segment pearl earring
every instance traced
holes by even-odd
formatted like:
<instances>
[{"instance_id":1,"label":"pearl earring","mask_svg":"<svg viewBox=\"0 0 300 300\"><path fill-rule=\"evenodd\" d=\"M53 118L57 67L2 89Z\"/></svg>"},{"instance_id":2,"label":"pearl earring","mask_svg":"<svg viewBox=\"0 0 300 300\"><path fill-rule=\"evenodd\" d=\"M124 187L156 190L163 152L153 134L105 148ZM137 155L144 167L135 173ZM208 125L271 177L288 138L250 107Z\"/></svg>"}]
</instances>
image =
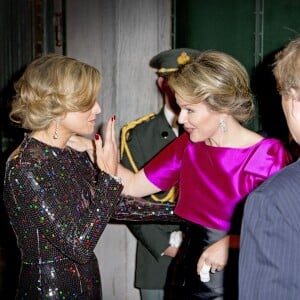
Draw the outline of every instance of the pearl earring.
<instances>
[{"instance_id":1,"label":"pearl earring","mask_svg":"<svg viewBox=\"0 0 300 300\"><path fill-rule=\"evenodd\" d=\"M58 139L58 123L56 120L55 130L53 135L53 139Z\"/></svg>"}]
</instances>

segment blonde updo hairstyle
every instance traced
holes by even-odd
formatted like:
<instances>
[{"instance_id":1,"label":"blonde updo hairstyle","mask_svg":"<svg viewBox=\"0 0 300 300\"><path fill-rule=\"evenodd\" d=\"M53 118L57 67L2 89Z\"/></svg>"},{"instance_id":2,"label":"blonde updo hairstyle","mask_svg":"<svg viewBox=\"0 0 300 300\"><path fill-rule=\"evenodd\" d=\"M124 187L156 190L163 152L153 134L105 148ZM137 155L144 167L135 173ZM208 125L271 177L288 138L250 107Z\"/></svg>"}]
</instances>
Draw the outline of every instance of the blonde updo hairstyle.
<instances>
[{"instance_id":1,"label":"blonde updo hairstyle","mask_svg":"<svg viewBox=\"0 0 300 300\"><path fill-rule=\"evenodd\" d=\"M231 56L222 52L208 50L201 53L196 57L191 59L187 64L183 65L180 69L169 76L168 83L171 88L186 101L192 104L196 104L202 102L206 104L211 110L221 113L225 113L230 115L240 122L245 122L251 119L254 113L254 107L253 98L250 87L249 77L245 68L235 59Z\"/></svg>"},{"instance_id":2,"label":"blonde updo hairstyle","mask_svg":"<svg viewBox=\"0 0 300 300\"><path fill-rule=\"evenodd\" d=\"M101 75L97 69L89 65L72 58L57 54L49 54L33 61L26 69L22 76L15 84L15 88L16 94L13 99L12 104L12 108L9 116L11 120L19 124L25 129L32 131L46 129L52 121L68 112L86 111L92 108L95 103L101 84Z\"/></svg>"},{"instance_id":3,"label":"blonde updo hairstyle","mask_svg":"<svg viewBox=\"0 0 300 300\"><path fill-rule=\"evenodd\" d=\"M281 51L275 56L275 61L273 71L277 84L277 88L278 92L282 95L289 95L291 87L297 91L298 97L300 97L300 78L299 74L300 66L300 38L296 38L298 39L293 40Z\"/></svg>"}]
</instances>

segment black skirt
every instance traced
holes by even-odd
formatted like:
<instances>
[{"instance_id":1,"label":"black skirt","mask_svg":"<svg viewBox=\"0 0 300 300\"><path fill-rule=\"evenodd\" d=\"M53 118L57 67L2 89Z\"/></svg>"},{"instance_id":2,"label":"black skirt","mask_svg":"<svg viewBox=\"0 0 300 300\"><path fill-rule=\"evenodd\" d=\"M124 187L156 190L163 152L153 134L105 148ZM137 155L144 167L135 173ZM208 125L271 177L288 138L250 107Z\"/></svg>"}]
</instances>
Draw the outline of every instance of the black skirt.
<instances>
[{"instance_id":1,"label":"black skirt","mask_svg":"<svg viewBox=\"0 0 300 300\"><path fill-rule=\"evenodd\" d=\"M206 300L210 299L219 300L223 299L230 300L238 299L238 264L238 250L230 250L228 262L225 268L221 271L213 273L210 273L210 282L202 282L199 275L197 273L197 263L203 251L209 246L226 236L228 232L208 228L192 223L188 223L186 231L186 238L183 246L184 276L184 282L183 282L185 293L184 300L204 299Z\"/></svg>"}]
</instances>

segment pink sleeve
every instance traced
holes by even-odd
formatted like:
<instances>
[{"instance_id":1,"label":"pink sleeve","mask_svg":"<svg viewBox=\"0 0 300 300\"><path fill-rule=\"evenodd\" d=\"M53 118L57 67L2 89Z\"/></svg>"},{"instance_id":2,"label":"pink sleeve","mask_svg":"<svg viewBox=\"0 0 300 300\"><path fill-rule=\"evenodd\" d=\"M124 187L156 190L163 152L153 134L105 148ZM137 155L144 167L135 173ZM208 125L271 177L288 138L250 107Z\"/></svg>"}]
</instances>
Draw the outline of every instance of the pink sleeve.
<instances>
[{"instance_id":1,"label":"pink sleeve","mask_svg":"<svg viewBox=\"0 0 300 300\"><path fill-rule=\"evenodd\" d=\"M147 178L156 186L161 189L165 191L178 184L182 159L186 146L189 141L188 134L184 133L179 137L172 142L165 148L160 152L144 167L144 171Z\"/></svg>"},{"instance_id":2,"label":"pink sleeve","mask_svg":"<svg viewBox=\"0 0 300 300\"><path fill-rule=\"evenodd\" d=\"M264 140L264 141L251 158L246 166L245 171L254 174L259 175L265 178L265 179L271 176L291 162L291 156L285 148L281 141L276 139L268 138Z\"/></svg>"}]
</instances>

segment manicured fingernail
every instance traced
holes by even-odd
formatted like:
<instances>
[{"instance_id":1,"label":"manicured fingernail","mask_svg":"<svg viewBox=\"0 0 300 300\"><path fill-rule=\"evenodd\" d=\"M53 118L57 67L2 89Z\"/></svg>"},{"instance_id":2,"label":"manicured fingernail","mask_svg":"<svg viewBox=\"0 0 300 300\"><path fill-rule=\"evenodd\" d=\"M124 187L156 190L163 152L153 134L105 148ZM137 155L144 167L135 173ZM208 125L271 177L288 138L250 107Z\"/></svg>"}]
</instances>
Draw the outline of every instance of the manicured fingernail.
<instances>
[{"instance_id":1,"label":"manicured fingernail","mask_svg":"<svg viewBox=\"0 0 300 300\"><path fill-rule=\"evenodd\" d=\"M116 117L116 115L113 115L112 117L112 121L115 121Z\"/></svg>"},{"instance_id":2,"label":"manicured fingernail","mask_svg":"<svg viewBox=\"0 0 300 300\"><path fill-rule=\"evenodd\" d=\"M99 140L100 136L99 134L95 134L95 140Z\"/></svg>"}]
</instances>

